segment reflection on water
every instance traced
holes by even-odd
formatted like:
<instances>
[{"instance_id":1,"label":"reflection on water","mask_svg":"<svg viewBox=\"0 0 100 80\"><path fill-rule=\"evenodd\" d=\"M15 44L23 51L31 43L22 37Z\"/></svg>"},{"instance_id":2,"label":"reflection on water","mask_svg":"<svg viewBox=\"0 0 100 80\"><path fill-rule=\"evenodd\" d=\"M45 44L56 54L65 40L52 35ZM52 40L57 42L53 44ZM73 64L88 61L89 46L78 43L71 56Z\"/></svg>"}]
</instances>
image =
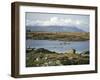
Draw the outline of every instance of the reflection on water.
<instances>
[{"instance_id":1,"label":"reflection on water","mask_svg":"<svg viewBox=\"0 0 100 80\"><path fill-rule=\"evenodd\" d=\"M29 47L32 48L43 48L47 49L51 51L60 52L58 53L63 52L67 52L67 50L72 49L72 48L77 50L75 51L81 52L85 50L89 50L89 41L64 41L50 40L35 40L30 39L26 40L26 47L29 48Z\"/></svg>"}]
</instances>

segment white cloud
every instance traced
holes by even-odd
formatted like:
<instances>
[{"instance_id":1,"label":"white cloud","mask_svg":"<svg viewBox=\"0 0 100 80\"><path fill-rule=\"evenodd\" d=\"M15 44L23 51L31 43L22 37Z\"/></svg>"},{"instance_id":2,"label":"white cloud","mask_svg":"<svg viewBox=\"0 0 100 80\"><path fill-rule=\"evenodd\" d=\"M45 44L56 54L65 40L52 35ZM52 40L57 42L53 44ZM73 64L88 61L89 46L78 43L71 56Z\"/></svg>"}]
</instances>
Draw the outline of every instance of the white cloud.
<instances>
[{"instance_id":1,"label":"white cloud","mask_svg":"<svg viewBox=\"0 0 100 80\"><path fill-rule=\"evenodd\" d=\"M58 18L56 17L52 17L51 19L50 17L50 22L57 22L58 20Z\"/></svg>"},{"instance_id":2,"label":"white cloud","mask_svg":"<svg viewBox=\"0 0 100 80\"><path fill-rule=\"evenodd\" d=\"M32 26L37 25L47 27L45 26L56 25L69 26L78 26L82 24L82 21L78 20L74 20L69 18L66 19L66 18L61 19L63 18L54 17L52 17L47 20L34 20L36 21L28 20L26 21L26 25L31 25Z\"/></svg>"},{"instance_id":3,"label":"white cloud","mask_svg":"<svg viewBox=\"0 0 100 80\"><path fill-rule=\"evenodd\" d=\"M76 24L79 25L81 24L81 21L77 20L76 19Z\"/></svg>"},{"instance_id":4,"label":"white cloud","mask_svg":"<svg viewBox=\"0 0 100 80\"><path fill-rule=\"evenodd\" d=\"M73 21L70 19L65 19L64 22L67 23L71 23Z\"/></svg>"}]
</instances>

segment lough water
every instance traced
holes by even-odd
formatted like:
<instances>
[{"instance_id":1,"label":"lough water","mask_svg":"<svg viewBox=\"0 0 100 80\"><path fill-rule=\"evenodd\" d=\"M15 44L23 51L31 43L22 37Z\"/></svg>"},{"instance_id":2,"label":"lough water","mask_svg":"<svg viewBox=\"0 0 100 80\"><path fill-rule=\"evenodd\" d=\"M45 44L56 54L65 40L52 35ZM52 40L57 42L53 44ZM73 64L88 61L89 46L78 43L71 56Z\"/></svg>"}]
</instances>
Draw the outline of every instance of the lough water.
<instances>
[{"instance_id":1,"label":"lough water","mask_svg":"<svg viewBox=\"0 0 100 80\"><path fill-rule=\"evenodd\" d=\"M32 48L43 48L47 49L51 51L54 51L59 53L63 52L62 53L66 52L70 49L76 49L77 52L81 52L84 51L89 50L89 41L65 41L51 40L37 40L27 39L26 42L26 47L29 48L29 47Z\"/></svg>"}]
</instances>

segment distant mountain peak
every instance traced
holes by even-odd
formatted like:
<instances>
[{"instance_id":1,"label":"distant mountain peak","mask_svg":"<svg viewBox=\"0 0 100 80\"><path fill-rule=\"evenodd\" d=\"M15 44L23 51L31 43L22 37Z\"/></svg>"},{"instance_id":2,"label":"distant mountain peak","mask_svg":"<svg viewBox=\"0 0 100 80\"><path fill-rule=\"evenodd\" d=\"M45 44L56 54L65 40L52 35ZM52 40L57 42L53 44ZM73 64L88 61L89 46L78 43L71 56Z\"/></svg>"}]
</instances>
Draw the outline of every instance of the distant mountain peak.
<instances>
[{"instance_id":1,"label":"distant mountain peak","mask_svg":"<svg viewBox=\"0 0 100 80\"><path fill-rule=\"evenodd\" d=\"M73 26L26 26L26 30L29 31L35 31L48 32L85 32L85 31Z\"/></svg>"}]
</instances>

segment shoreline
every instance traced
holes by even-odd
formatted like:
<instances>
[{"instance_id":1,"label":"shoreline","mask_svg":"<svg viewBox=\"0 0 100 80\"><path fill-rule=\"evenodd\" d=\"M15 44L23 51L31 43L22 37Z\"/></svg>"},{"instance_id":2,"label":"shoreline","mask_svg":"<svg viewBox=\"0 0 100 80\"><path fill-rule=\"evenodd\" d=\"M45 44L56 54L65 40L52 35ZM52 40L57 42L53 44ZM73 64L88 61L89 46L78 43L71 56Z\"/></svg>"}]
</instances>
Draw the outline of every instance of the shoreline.
<instances>
[{"instance_id":1,"label":"shoreline","mask_svg":"<svg viewBox=\"0 0 100 80\"><path fill-rule=\"evenodd\" d=\"M26 58L26 67L32 67L47 66L53 66L68 65L76 65L85 64L89 64L89 51L85 51L84 53L80 54L76 53L75 49L73 49L65 53L60 54L55 52L50 51L46 49L42 48L37 49L33 48L34 49L28 49L30 50L27 49L26 53L27 51Z\"/></svg>"},{"instance_id":2,"label":"shoreline","mask_svg":"<svg viewBox=\"0 0 100 80\"><path fill-rule=\"evenodd\" d=\"M66 42L81 42L88 41L90 40L85 40L81 41L83 40L79 41L78 40L76 41L72 40L74 41L70 41L60 40L52 40L48 39L50 40L46 39L44 40L47 41L55 41ZM40 40L38 39L25 39L28 40ZM44 39L39 39L42 41Z\"/></svg>"}]
</instances>

